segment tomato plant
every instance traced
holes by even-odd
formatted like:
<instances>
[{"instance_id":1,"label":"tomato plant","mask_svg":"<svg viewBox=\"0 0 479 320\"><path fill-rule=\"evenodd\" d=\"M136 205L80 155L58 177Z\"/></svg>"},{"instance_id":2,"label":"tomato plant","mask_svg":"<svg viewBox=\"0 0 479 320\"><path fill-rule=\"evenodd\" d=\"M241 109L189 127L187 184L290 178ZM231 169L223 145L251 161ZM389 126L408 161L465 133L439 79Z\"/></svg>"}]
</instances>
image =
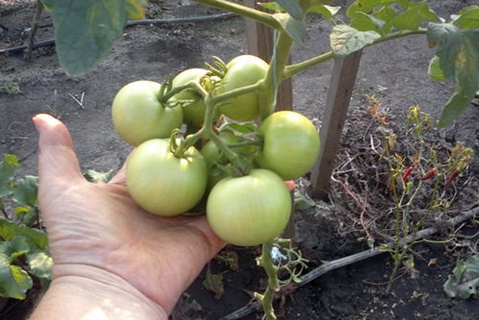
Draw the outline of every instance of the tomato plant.
<instances>
[{"instance_id":1,"label":"tomato plant","mask_svg":"<svg viewBox=\"0 0 479 320\"><path fill-rule=\"evenodd\" d=\"M227 70L215 94L220 94L251 85L253 85L265 77L268 69L268 64L263 60L255 56L249 55L241 55L231 60L226 66ZM218 108L220 113L234 120L241 121L246 121L255 119L260 115L259 94L258 90L253 92L249 92L227 100L221 103Z\"/></svg>"},{"instance_id":2,"label":"tomato plant","mask_svg":"<svg viewBox=\"0 0 479 320\"><path fill-rule=\"evenodd\" d=\"M258 245L271 240L279 236L288 223L291 210L291 203L289 191L284 182L277 174L265 169L253 169L248 176L236 177L228 177L218 182L211 191L207 201L207 218L211 227L220 238L232 244L242 246L251 246Z\"/></svg>"},{"instance_id":3,"label":"tomato plant","mask_svg":"<svg viewBox=\"0 0 479 320\"><path fill-rule=\"evenodd\" d=\"M281 0L261 4L268 12L246 7L234 1L220 0L196 0L202 3L252 19L274 29L275 37L273 53L269 64L257 57L242 54L221 67L220 80L208 79L210 69L187 70L166 86L144 81L129 85L120 91L113 102L112 110L115 127L122 138L137 147L128 162L127 173L128 189L136 202L150 212L163 215L181 214L196 204L204 194L208 174L220 180L207 196L207 218L212 228L219 236L233 244L249 246L263 243L263 252L260 260L268 275L268 286L264 295L259 295L267 319L275 319L271 300L278 289L277 270L270 258L271 240L280 234L288 220L291 207L289 193L282 180L296 179L307 172L315 162L319 148L319 136L313 124L305 117L293 112L274 112L279 83L329 59L345 57L370 46L401 37L421 34L426 36L429 47L438 49L431 60L429 74L434 81L452 79L457 87L454 94L446 104L439 123L441 127L451 124L470 103L479 86L479 27L477 6L464 9L447 22L430 9L427 1L400 0L392 1L353 1L344 11L350 24L340 23L333 16L342 8L326 5L327 0ZM145 0L132 0L127 2L101 3L93 9L90 1L78 6L75 21L83 22L71 28L63 22L69 7L59 0L43 0L51 11L58 38L58 50L61 62L72 61L67 71L79 74L86 71L77 69L85 64L87 69L102 56L127 19L140 12ZM306 13L317 13L332 21L329 51L296 63L290 63L289 59L293 44L305 41L307 33ZM257 155L235 147L237 141L221 138L213 124L217 114L223 114L234 122L257 121L259 125L256 131L262 141L262 147ZM64 50L67 43L90 43L84 48L99 48L91 57L80 50ZM207 159L206 163L193 146L209 141L202 151ZM99 36L90 30L105 30L104 25L113 32ZM198 85L199 79L209 80L210 86ZM187 132L177 130L184 122L188 125ZM262 169L253 168L252 157ZM171 108L175 100L183 106ZM171 140L154 139L172 136ZM243 136L241 129L234 136ZM98 38L105 41L97 45ZM83 57L87 62L78 63ZM76 36L86 37L72 40Z\"/></svg>"},{"instance_id":4,"label":"tomato plant","mask_svg":"<svg viewBox=\"0 0 479 320\"><path fill-rule=\"evenodd\" d=\"M131 82L120 89L114 98L112 105L112 117L115 129L123 140L132 145L136 146L147 140L155 138L169 138L173 130L179 128L183 122L183 113L180 107L171 108L160 102L161 84L153 81L141 80L139 81Z\"/></svg>"},{"instance_id":5,"label":"tomato plant","mask_svg":"<svg viewBox=\"0 0 479 320\"><path fill-rule=\"evenodd\" d=\"M169 139L153 139L143 143L134 150L127 162L126 179L128 189L132 197L137 204L147 211L162 216L172 216L182 214L193 208L202 198L206 188L207 180L207 169L205 161L200 153L194 147L190 147L181 157L177 157L172 151Z\"/></svg>"},{"instance_id":6,"label":"tomato plant","mask_svg":"<svg viewBox=\"0 0 479 320\"><path fill-rule=\"evenodd\" d=\"M280 111L272 114L261 124L258 130L259 134L263 139L263 146L256 160L259 166L275 172L285 180L292 180L300 177L310 170L316 161L320 145L319 135L315 126L308 118L296 112L290 111Z\"/></svg>"}]
</instances>

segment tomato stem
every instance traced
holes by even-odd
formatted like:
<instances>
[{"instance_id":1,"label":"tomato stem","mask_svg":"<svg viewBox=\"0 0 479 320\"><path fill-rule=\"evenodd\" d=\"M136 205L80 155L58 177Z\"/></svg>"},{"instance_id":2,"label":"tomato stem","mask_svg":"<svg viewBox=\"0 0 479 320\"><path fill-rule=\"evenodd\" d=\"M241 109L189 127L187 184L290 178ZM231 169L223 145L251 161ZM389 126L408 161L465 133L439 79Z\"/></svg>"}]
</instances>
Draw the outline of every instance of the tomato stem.
<instances>
[{"instance_id":1,"label":"tomato stem","mask_svg":"<svg viewBox=\"0 0 479 320\"><path fill-rule=\"evenodd\" d=\"M275 314L273 305L274 295L280 287L278 279L278 272L279 268L274 264L271 257L271 253L273 246L273 241L269 241L262 244L262 249L261 256L257 259L258 265L262 267L265 271L268 277L268 284L263 295L257 294L255 295L262 305L265 316L266 319L270 320L277 319Z\"/></svg>"},{"instance_id":2,"label":"tomato stem","mask_svg":"<svg viewBox=\"0 0 479 320\"><path fill-rule=\"evenodd\" d=\"M226 11L237 14L243 17L252 19L268 26L274 29L279 30L281 27L278 21L273 18L272 15L252 8L247 6L242 5L228 1L222 0L194 0L197 2L217 8Z\"/></svg>"}]
</instances>

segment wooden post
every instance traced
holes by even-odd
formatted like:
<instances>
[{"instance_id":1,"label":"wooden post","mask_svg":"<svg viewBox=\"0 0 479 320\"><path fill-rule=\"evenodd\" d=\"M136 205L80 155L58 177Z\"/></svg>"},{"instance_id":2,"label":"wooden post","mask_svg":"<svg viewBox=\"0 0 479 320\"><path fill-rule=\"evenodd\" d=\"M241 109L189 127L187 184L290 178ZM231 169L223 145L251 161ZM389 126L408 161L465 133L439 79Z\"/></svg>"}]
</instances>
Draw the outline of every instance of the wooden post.
<instances>
[{"instance_id":1,"label":"wooden post","mask_svg":"<svg viewBox=\"0 0 479 320\"><path fill-rule=\"evenodd\" d=\"M358 51L344 58L335 60L326 106L326 111L324 115L320 132L321 141L320 152L315 166L312 172L311 181L314 197L321 199L327 199L330 189L330 180L335 164L335 160L340 141L342 131L345 121L360 62L362 51Z\"/></svg>"},{"instance_id":2,"label":"wooden post","mask_svg":"<svg viewBox=\"0 0 479 320\"><path fill-rule=\"evenodd\" d=\"M274 31L270 28L260 23L254 21L250 19L246 19L246 32L248 53L259 57L268 62L269 62L273 53L274 45L274 36L273 38ZM293 100L292 79L290 78L283 81L280 86L278 92L276 110L293 110ZM269 0L245 0L246 5L260 9L260 7L254 5L259 2L269 2Z\"/></svg>"}]
</instances>

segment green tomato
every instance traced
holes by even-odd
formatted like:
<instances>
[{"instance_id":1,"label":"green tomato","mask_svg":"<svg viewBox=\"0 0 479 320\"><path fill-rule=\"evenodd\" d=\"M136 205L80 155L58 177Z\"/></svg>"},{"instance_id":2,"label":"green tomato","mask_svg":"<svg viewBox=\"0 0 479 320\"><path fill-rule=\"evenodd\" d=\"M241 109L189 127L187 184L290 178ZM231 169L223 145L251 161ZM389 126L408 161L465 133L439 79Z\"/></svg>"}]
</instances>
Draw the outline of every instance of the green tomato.
<instances>
[{"instance_id":1,"label":"green tomato","mask_svg":"<svg viewBox=\"0 0 479 320\"><path fill-rule=\"evenodd\" d=\"M183 123L183 113L180 107L172 108L164 107L158 99L158 95L161 85L156 82L144 80L140 80L128 84L121 88L116 95L112 104L112 115L114 127L121 138L128 143L134 146L137 146L145 141L156 138L169 138L173 130L180 127Z\"/></svg>"},{"instance_id":2,"label":"green tomato","mask_svg":"<svg viewBox=\"0 0 479 320\"><path fill-rule=\"evenodd\" d=\"M271 170L278 174L284 180L293 180L302 176L310 170L314 165L318 156L320 144L320 138L315 126L308 118L294 111L280 111L272 114L259 126L258 131L259 135L263 138L263 146L256 160L259 167Z\"/></svg>"},{"instance_id":3,"label":"green tomato","mask_svg":"<svg viewBox=\"0 0 479 320\"><path fill-rule=\"evenodd\" d=\"M191 102L184 106L183 110L184 120L183 118L184 123L195 128L199 128L203 125L206 107L203 98L193 89L186 89L173 96L172 99L181 100L190 100ZM192 68L183 71L176 76L175 77L172 82L173 88L185 85L192 81L198 81L209 72L209 70L198 68Z\"/></svg>"},{"instance_id":4,"label":"green tomato","mask_svg":"<svg viewBox=\"0 0 479 320\"><path fill-rule=\"evenodd\" d=\"M201 199L206 190L207 180L207 169L205 161L199 151L192 147L187 150L182 158L178 158L171 152L169 139L153 139L143 143L134 150L128 160L126 170L126 182L129 193L135 202L146 211L163 216L172 216L182 214L193 208Z\"/></svg>"},{"instance_id":5,"label":"green tomato","mask_svg":"<svg viewBox=\"0 0 479 320\"><path fill-rule=\"evenodd\" d=\"M243 246L255 246L274 239L281 234L288 223L291 211L291 197L288 189L280 177L271 171L263 169L253 169L249 175L241 177L229 177L222 180L211 190L207 200L207 219L213 231L223 240L234 245Z\"/></svg>"},{"instance_id":6,"label":"green tomato","mask_svg":"<svg viewBox=\"0 0 479 320\"><path fill-rule=\"evenodd\" d=\"M215 92L215 95L229 92L236 89L255 84L266 76L269 65L262 59L252 55L241 55L231 60L227 65L227 70L218 88ZM248 121L256 119L260 115L259 92L252 92L244 94L228 100L222 103L218 107L218 111L231 119L239 121Z\"/></svg>"}]
</instances>

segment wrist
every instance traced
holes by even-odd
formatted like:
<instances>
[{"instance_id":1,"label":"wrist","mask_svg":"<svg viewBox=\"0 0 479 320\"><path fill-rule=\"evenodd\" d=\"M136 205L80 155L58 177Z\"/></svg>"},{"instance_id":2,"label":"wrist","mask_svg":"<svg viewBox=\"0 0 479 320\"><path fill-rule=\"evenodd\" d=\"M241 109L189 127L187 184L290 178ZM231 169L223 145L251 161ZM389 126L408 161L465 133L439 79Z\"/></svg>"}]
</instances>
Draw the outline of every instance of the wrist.
<instances>
[{"instance_id":1,"label":"wrist","mask_svg":"<svg viewBox=\"0 0 479 320\"><path fill-rule=\"evenodd\" d=\"M168 315L164 308L151 300L124 279L107 271L92 266L54 266L52 283L35 310L30 319L34 320L76 319L94 320L113 319L167 319Z\"/></svg>"}]
</instances>

